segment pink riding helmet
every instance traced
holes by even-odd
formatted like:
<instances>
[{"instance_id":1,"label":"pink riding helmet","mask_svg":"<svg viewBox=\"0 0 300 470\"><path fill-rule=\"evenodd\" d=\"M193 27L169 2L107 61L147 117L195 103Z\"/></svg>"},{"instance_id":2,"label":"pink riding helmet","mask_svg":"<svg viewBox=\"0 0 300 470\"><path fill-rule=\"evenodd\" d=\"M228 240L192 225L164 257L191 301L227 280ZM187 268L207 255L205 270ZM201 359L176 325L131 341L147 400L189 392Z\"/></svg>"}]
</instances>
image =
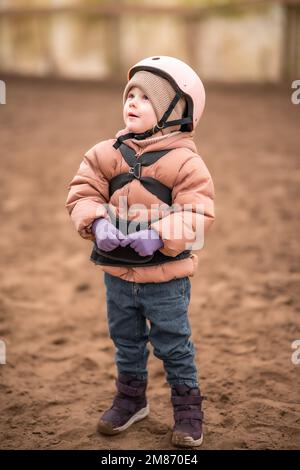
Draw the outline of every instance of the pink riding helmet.
<instances>
[{"instance_id":1,"label":"pink riding helmet","mask_svg":"<svg viewBox=\"0 0 300 470\"><path fill-rule=\"evenodd\" d=\"M157 74L168 80L172 85L176 91L180 90L186 98L188 106L188 116L192 117L192 123L188 124L189 130L195 129L203 112L205 104L205 90L202 82L194 70L184 62L176 58L168 56L154 56L141 60L128 70L128 82L136 72L140 70L146 70Z\"/></svg>"},{"instance_id":2,"label":"pink riding helmet","mask_svg":"<svg viewBox=\"0 0 300 470\"><path fill-rule=\"evenodd\" d=\"M126 139L133 138L140 140L151 136L161 129L176 125L181 125L181 131L188 132L196 128L204 109L205 103L205 92L203 84L196 72L188 65L182 61L176 58L167 56L153 56L142 60L129 69L128 74L128 80L130 80L136 72L143 70L148 71L161 76L169 81L173 87L176 93L170 104L168 109L158 123L151 129L142 133L137 134L132 132L119 137L113 146L117 149ZM186 98L187 106L184 116L176 120L168 121L168 118L179 100L182 96Z\"/></svg>"}]
</instances>

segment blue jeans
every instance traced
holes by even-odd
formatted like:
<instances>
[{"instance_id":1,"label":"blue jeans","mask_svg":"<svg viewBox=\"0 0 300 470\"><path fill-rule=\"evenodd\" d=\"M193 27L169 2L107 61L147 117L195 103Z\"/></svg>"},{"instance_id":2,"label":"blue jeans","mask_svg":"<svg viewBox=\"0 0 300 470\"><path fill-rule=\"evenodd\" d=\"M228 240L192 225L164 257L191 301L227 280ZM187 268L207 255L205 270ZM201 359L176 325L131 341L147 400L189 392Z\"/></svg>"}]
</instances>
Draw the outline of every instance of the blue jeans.
<instances>
[{"instance_id":1,"label":"blue jeans","mask_svg":"<svg viewBox=\"0 0 300 470\"><path fill-rule=\"evenodd\" d=\"M118 373L137 376L141 380L148 378L147 363L149 352L147 346L148 340L152 344L154 355L163 361L168 383L172 385L185 384L190 387L198 387L197 371L194 359L195 353L194 345L190 340L191 331L188 316L188 308L190 300L191 283L188 277L177 279L162 283L138 283L127 281L104 272L104 281L106 289L107 316L110 336L116 348L116 353L115 357Z\"/></svg>"}]
</instances>

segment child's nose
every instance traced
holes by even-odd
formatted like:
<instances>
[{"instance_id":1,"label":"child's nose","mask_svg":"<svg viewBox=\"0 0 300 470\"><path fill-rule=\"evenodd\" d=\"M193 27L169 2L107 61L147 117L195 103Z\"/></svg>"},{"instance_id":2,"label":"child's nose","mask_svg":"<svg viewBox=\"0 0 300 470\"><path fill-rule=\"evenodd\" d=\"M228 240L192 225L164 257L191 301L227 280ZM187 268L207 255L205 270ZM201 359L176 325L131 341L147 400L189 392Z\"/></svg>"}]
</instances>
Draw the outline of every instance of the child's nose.
<instances>
[{"instance_id":1,"label":"child's nose","mask_svg":"<svg viewBox=\"0 0 300 470\"><path fill-rule=\"evenodd\" d=\"M135 106L139 103L140 99L140 98L139 96L136 96L132 97L132 98L130 102L130 104L134 104Z\"/></svg>"},{"instance_id":2,"label":"child's nose","mask_svg":"<svg viewBox=\"0 0 300 470\"><path fill-rule=\"evenodd\" d=\"M134 108L137 104L137 99L135 98L134 97L131 101L129 106L134 106Z\"/></svg>"}]
</instances>

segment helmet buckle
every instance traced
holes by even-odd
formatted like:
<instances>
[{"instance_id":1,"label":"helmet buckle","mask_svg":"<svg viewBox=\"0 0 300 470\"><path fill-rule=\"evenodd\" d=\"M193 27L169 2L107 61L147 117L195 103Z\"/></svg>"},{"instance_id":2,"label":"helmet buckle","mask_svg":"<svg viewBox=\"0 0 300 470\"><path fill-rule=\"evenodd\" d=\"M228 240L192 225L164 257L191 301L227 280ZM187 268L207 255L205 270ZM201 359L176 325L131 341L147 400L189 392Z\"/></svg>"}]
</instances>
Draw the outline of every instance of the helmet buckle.
<instances>
[{"instance_id":1,"label":"helmet buckle","mask_svg":"<svg viewBox=\"0 0 300 470\"><path fill-rule=\"evenodd\" d=\"M154 134L156 132L159 130L163 129L164 127L163 123L160 127L158 123L157 123L153 128L152 130Z\"/></svg>"}]
</instances>

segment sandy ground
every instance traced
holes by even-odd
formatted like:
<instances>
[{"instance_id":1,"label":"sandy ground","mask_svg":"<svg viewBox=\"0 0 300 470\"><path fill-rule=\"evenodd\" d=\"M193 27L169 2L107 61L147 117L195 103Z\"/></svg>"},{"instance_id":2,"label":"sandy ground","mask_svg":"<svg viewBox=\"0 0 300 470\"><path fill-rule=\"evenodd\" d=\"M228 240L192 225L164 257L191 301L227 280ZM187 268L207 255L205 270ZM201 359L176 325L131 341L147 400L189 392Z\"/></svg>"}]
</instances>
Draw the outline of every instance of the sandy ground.
<instances>
[{"instance_id":1,"label":"sandy ground","mask_svg":"<svg viewBox=\"0 0 300 470\"><path fill-rule=\"evenodd\" d=\"M103 272L89 261L91 242L81 239L75 231L64 206L69 182L77 169L85 151L97 142L112 137L121 126L121 89L90 84L51 83L14 79L7 82L7 104L0 107L1 171L1 228L0 337L7 347L7 365L1 365L0 440L2 449L171 449L172 408L161 362L151 354L149 364L149 386L150 416L118 436L107 438L96 434L97 416L109 405L114 391L114 348L107 331ZM300 337L299 206L300 184L299 140L300 106L291 105L289 89L269 87L241 87L223 88L210 86L208 90L207 106L196 140L199 151L211 171L216 188L216 221L199 256L199 268L192 280L190 315L202 391L207 398L205 405L206 422L203 449L294 449L300 447L300 365L293 365L291 343Z\"/></svg>"}]
</instances>

